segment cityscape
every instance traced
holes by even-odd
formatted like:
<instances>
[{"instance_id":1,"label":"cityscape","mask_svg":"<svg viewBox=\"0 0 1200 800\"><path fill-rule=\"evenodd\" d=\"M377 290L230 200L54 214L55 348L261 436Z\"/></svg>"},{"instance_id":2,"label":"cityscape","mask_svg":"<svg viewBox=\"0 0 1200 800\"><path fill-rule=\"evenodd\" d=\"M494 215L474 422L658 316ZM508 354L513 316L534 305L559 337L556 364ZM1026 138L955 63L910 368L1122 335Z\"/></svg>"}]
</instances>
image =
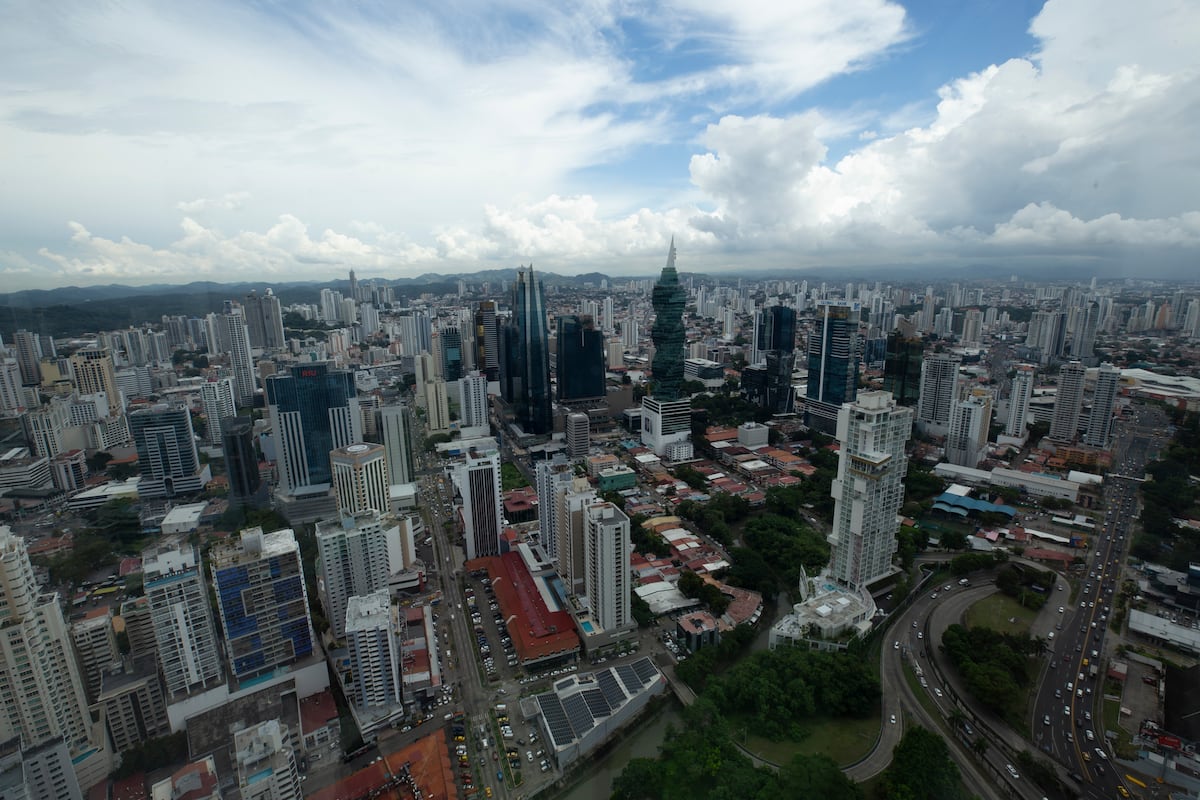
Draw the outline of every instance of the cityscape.
<instances>
[{"instance_id":1,"label":"cityscape","mask_svg":"<svg viewBox=\"0 0 1200 800\"><path fill-rule=\"evenodd\" d=\"M954 5L905 0L408 3L66 3L10 3L0 33L0 358L0 800L1112 800L1200 800L1200 178L1200 5L1182 0L1028 0Z\"/></svg>"}]
</instances>

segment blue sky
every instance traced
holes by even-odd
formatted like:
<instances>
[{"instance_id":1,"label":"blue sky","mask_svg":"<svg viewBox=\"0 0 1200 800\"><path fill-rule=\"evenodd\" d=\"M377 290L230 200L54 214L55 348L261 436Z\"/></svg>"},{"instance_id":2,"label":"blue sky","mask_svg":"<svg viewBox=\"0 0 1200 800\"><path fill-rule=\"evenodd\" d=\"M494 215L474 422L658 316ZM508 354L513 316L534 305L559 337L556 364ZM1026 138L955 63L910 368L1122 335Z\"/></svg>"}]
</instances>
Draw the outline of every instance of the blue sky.
<instances>
[{"instance_id":1,"label":"blue sky","mask_svg":"<svg viewBox=\"0 0 1200 800\"><path fill-rule=\"evenodd\" d=\"M1183 0L942 1L581 0L569 6L524 0L440 3L97 3L8 3L0 40L0 198L0 270L5 288L237 278L246 274L322 280L354 267L362 277L469 271L534 261L550 271L649 274L657 269L674 234L684 270L857 267L878 272L885 265L1092 267L1100 274L1145 274L1195 263L1200 247L1199 157L1194 146L1200 123L1200 4Z\"/></svg>"}]
</instances>

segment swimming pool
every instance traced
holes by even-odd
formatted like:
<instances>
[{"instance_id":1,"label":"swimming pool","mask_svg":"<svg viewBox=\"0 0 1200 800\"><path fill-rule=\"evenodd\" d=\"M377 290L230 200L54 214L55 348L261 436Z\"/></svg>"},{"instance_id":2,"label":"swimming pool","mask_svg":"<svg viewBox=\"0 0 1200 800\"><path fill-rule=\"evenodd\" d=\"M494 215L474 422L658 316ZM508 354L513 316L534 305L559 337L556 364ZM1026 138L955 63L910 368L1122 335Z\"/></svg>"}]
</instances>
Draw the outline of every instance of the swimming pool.
<instances>
[{"instance_id":1,"label":"swimming pool","mask_svg":"<svg viewBox=\"0 0 1200 800\"><path fill-rule=\"evenodd\" d=\"M584 621L580 623L585 633L589 633L589 634L593 632L593 625L588 621Z\"/></svg>"}]
</instances>

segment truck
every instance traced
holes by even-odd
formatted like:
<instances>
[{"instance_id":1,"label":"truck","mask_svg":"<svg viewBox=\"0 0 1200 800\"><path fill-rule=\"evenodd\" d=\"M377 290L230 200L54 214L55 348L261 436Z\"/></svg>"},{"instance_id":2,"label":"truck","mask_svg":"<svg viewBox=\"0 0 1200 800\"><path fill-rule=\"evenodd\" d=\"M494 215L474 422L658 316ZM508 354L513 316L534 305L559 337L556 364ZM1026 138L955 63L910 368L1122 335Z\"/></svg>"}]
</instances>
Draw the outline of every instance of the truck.
<instances>
[{"instance_id":1,"label":"truck","mask_svg":"<svg viewBox=\"0 0 1200 800\"><path fill-rule=\"evenodd\" d=\"M1089 673L1090 677L1095 678L1098 673L1098 669L1097 665L1093 663L1089 668Z\"/></svg>"}]
</instances>

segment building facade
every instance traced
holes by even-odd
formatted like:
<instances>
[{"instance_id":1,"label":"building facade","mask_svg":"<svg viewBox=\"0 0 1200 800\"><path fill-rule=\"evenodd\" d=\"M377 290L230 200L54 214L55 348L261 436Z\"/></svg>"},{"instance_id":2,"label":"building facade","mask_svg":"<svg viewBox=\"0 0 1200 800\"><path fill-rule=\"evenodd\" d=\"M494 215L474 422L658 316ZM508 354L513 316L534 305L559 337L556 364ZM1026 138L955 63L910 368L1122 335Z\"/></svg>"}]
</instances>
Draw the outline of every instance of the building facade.
<instances>
[{"instance_id":1,"label":"building facade","mask_svg":"<svg viewBox=\"0 0 1200 800\"><path fill-rule=\"evenodd\" d=\"M605 344L603 331L596 329L592 318L569 315L558 317L556 358L557 398L560 403L564 402L603 398L606 392L605 365Z\"/></svg>"},{"instance_id":2,"label":"building facade","mask_svg":"<svg viewBox=\"0 0 1200 800\"><path fill-rule=\"evenodd\" d=\"M590 505L585 509L586 530L584 539L585 549L585 595L594 619L604 631L617 631L630 627L633 623L631 612L630 539L630 519L612 503L603 502Z\"/></svg>"},{"instance_id":3,"label":"building facade","mask_svg":"<svg viewBox=\"0 0 1200 800\"><path fill-rule=\"evenodd\" d=\"M832 435L836 430L838 411L843 403L852 401L857 384L861 353L860 337L858 332L861 310L858 303L829 301L820 303L816 328L807 342L808 374L804 423L813 429Z\"/></svg>"},{"instance_id":4,"label":"building facade","mask_svg":"<svg viewBox=\"0 0 1200 800\"><path fill-rule=\"evenodd\" d=\"M332 369L328 362L314 362L293 366L287 374L272 375L266 380L268 409L277 451L280 491L286 495L311 487L332 484L329 451L362 441L361 422L353 374L345 370Z\"/></svg>"},{"instance_id":5,"label":"building facade","mask_svg":"<svg viewBox=\"0 0 1200 800\"><path fill-rule=\"evenodd\" d=\"M361 707L394 705L401 702L403 686L401 667L401 650L396 634L397 623L393 618L393 612L387 592L378 592L370 595L350 597L347 608L346 637L351 671L353 678L349 688L352 702Z\"/></svg>"},{"instance_id":6,"label":"building facade","mask_svg":"<svg viewBox=\"0 0 1200 800\"><path fill-rule=\"evenodd\" d=\"M949 430L951 411L955 401L961 357L952 353L945 352L932 354L924 358L921 371L920 397L916 410L916 426L922 433L934 436L945 436Z\"/></svg>"},{"instance_id":7,"label":"building facade","mask_svg":"<svg viewBox=\"0 0 1200 800\"><path fill-rule=\"evenodd\" d=\"M404 405L389 405L379 409L379 425L381 438L385 449L389 478L394 484L413 483L415 473L413 460L412 421L410 409Z\"/></svg>"},{"instance_id":8,"label":"building facade","mask_svg":"<svg viewBox=\"0 0 1200 800\"><path fill-rule=\"evenodd\" d=\"M549 362L549 337L543 285L530 266L529 270L521 269L513 286L510 302L513 315L501 331L503 342L503 357L500 367L500 377L504 399L511 406L516 421L527 434L542 435L552 432L551 389Z\"/></svg>"},{"instance_id":9,"label":"building facade","mask_svg":"<svg viewBox=\"0 0 1200 800\"><path fill-rule=\"evenodd\" d=\"M390 480L387 468L386 450L383 445L357 443L332 450L330 454L334 490L339 513L343 515L356 513L372 509L382 514L389 513Z\"/></svg>"},{"instance_id":10,"label":"building facade","mask_svg":"<svg viewBox=\"0 0 1200 800\"><path fill-rule=\"evenodd\" d=\"M172 700L223 683L223 672L216 631L210 611L207 589L196 550L187 544L153 551L143 558L143 580L154 628L156 649L168 698Z\"/></svg>"},{"instance_id":11,"label":"building facade","mask_svg":"<svg viewBox=\"0 0 1200 800\"><path fill-rule=\"evenodd\" d=\"M129 429L136 446L141 479L138 485L139 496L143 498L170 497L195 493L202 490L210 477L209 469L201 465L196 447L190 411L185 408L161 404L128 414Z\"/></svg>"},{"instance_id":12,"label":"building facade","mask_svg":"<svg viewBox=\"0 0 1200 800\"><path fill-rule=\"evenodd\" d=\"M319 554L320 589L322 603L334 639L341 640L345 635L346 610L349 599L354 596L363 596L387 590L390 576L388 527L382 524L378 514L368 512L344 516L339 520L317 522L316 537Z\"/></svg>"},{"instance_id":13,"label":"building facade","mask_svg":"<svg viewBox=\"0 0 1200 800\"><path fill-rule=\"evenodd\" d=\"M1060 367L1053 415L1048 436L1054 442L1070 443L1076 440L1084 399L1084 387L1087 368L1080 362L1069 362Z\"/></svg>"},{"instance_id":14,"label":"building facade","mask_svg":"<svg viewBox=\"0 0 1200 800\"><path fill-rule=\"evenodd\" d=\"M497 451L482 453L471 451L455 473L454 479L463 502L462 508L467 558L472 559L500 554L500 537L503 531L503 517L500 472L500 457Z\"/></svg>"}]
</instances>

